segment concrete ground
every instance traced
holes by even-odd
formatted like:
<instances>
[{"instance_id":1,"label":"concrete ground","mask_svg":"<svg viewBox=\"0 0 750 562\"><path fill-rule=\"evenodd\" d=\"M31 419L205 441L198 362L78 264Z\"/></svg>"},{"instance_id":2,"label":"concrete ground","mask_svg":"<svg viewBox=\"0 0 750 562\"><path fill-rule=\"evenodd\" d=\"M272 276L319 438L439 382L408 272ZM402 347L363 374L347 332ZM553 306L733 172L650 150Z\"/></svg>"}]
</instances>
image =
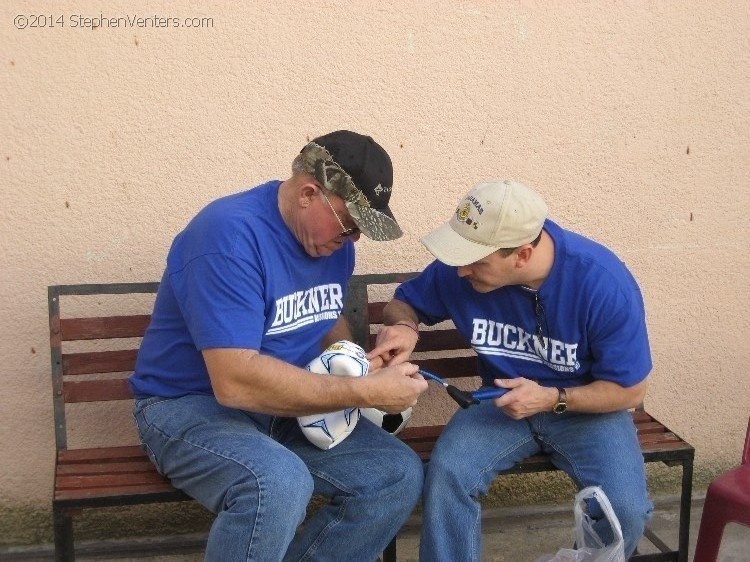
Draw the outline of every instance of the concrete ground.
<instances>
[{"instance_id":1,"label":"concrete ground","mask_svg":"<svg viewBox=\"0 0 750 562\"><path fill-rule=\"evenodd\" d=\"M526 508L509 508L485 509L483 513L483 560L490 562L533 562L544 555L556 552L558 548L569 548L572 544L573 510L560 506ZM169 555L154 555L153 539L123 542L118 541L79 544L77 560L85 561L134 562L198 562L203 560L202 545L206 536L190 536L173 538ZM718 562L750 562L750 529L731 523L725 530ZM674 500L657 501L651 527L669 546L676 544L678 503ZM412 517L397 537L398 562L414 562L418 561L419 517ZM51 547L43 549L20 548L0 550L0 560L53 560ZM701 498L693 501L690 538L690 560L692 560L703 504ZM656 552L645 540L640 547L643 552Z\"/></svg>"}]
</instances>

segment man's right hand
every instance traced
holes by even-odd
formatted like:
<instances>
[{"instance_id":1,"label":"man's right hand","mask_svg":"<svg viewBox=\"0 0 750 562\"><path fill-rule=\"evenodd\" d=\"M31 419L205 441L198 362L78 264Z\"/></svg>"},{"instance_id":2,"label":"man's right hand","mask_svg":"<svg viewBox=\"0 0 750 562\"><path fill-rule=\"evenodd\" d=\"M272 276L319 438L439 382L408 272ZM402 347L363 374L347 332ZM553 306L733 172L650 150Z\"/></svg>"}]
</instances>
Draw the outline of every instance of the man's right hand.
<instances>
[{"instance_id":1,"label":"man's right hand","mask_svg":"<svg viewBox=\"0 0 750 562\"><path fill-rule=\"evenodd\" d=\"M387 325L382 326L378 332L376 339L376 345L367 355L367 359L374 360L380 359L383 365L396 365L407 360L414 349L418 340L418 335L416 331L408 326L400 324L387 326Z\"/></svg>"},{"instance_id":2,"label":"man's right hand","mask_svg":"<svg viewBox=\"0 0 750 562\"><path fill-rule=\"evenodd\" d=\"M394 413L400 412L415 404L419 395L427 388L427 383L417 372L417 366L408 363L382 368L363 377L319 376L251 349L204 349L203 354L217 401L224 406L273 415L290 417L329 412L354 406L371 407Z\"/></svg>"},{"instance_id":3,"label":"man's right hand","mask_svg":"<svg viewBox=\"0 0 750 562\"><path fill-rule=\"evenodd\" d=\"M379 363L385 366L397 365L408 360L416 345L419 338L419 320L415 311L409 304L394 298L383 308L383 318L384 324L378 332L375 346L366 357L375 365Z\"/></svg>"},{"instance_id":4,"label":"man's right hand","mask_svg":"<svg viewBox=\"0 0 750 562\"><path fill-rule=\"evenodd\" d=\"M382 368L363 378L359 382L368 384L369 401L371 406L389 413L399 413L416 404L418 398L427 388L427 382L418 372L418 366L411 363L403 363Z\"/></svg>"}]
</instances>

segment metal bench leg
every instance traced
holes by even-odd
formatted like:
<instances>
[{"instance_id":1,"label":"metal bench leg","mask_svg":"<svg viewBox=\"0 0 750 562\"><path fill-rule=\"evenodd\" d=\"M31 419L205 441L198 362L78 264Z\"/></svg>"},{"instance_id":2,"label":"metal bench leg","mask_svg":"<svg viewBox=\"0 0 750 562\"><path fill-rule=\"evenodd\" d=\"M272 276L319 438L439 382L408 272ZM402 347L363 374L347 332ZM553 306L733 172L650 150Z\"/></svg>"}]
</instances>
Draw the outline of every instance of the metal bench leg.
<instances>
[{"instance_id":1,"label":"metal bench leg","mask_svg":"<svg viewBox=\"0 0 750 562\"><path fill-rule=\"evenodd\" d=\"M682 491L680 503L680 512L679 541L678 545L679 553L678 562L688 562L689 537L692 494L693 464L693 457L685 459L683 463L682 476Z\"/></svg>"},{"instance_id":2,"label":"metal bench leg","mask_svg":"<svg viewBox=\"0 0 750 562\"><path fill-rule=\"evenodd\" d=\"M396 562L396 538L395 536L383 552L383 562Z\"/></svg>"},{"instance_id":3,"label":"metal bench leg","mask_svg":"<svg viewBox=\"0 0 750 562\"><path fill-rule=\"evenodd\" d=\"M73 523L71 515L64 510L53 506L54 531L55 551L55 562L73 562L75 558L73 536Z\"/></svg>"}]
</instances>

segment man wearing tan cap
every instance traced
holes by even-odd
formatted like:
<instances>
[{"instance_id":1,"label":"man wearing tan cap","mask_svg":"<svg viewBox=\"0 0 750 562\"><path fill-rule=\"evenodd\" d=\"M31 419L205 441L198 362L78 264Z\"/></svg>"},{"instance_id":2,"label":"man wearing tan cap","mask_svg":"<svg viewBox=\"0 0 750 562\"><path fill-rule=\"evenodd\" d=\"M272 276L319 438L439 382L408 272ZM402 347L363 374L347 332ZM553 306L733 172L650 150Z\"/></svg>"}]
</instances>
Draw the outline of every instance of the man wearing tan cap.
<instances>
[{"instance_id":1,"label":"man wearing tan cap","mask_svg":"<svg viewBox=\"0 0 750 562\"><path fill-rule=\"evenodd\" d=\"M375 560L394 536L420 497L424 470L418 457L403 443L372 424L362 423L332 452L321 450L306 439L296 417L366 406L397 413L414 404L427 385L410 363L387 367L365 377L319 376L304 367L332 342L352 338L342 312L346 284L354 269L355 243L361 234L378 241L396 240L402 233L388 206L394 175L388 153L370 137L349 131L335 131L307 143L293 161L291 178L272 181L210 203L177 235L170 250L151 318L130 383L136 398L134 412L143 446L161 473L217 515L210 530L205 556L206 561ZM331 499L299 528L313 493Z\"/></svg>"},{"instance_id":2,"label":"man wearing tan cap","mask_svg":"<svg viewBox=\"0 0 750 562\"><path fill-rule=\"evenodd\" d=\"M632 419L627 409L638 405L645 395L648 375L652 367L642 299L637 283L620 259L604 246L564 229L547 218L547 206L535 191L516 181L481 182L460 201L450 221L424 237L422 242L436 258L418 277L401 285L384 311L384 324L370 357L380 356L389 365L406 360L416 345L419 323L430 325L450 318L477 353L483 386L506 389L506 394L455 413L435 446L426 474L420 558L431 562L481 559L481 511L479 502L497 473L540 451L549 453L555 465L567 472L579 487L600 485L611 502L623 528L626 556L633 554L652 509L646 490L644 465ZM606 519L597 531L612 539Z\"/></svg>"}]
</instances>

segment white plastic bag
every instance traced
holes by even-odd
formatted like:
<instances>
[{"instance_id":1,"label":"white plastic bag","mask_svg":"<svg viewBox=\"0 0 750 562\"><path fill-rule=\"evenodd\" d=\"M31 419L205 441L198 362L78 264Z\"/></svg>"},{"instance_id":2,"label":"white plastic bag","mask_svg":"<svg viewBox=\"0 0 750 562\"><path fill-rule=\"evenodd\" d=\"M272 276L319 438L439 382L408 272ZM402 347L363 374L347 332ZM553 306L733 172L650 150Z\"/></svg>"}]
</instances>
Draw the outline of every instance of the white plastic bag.
<instances>
[{"instance_id":1,"label":"white plastic bag","mask_svg":"<svg viewBox=\"0 0 750 562\"><path fill-rule=\"evenodd\" d=\"M536 562L626 562L624 551L624 541L621 526L607 497L599 486L592 486L583 489L576 495L574 506L575 525L574 532L576 549L560 549L556 554L543 557ZM612 529L613 539L612 544L606 545L593 527L595 522L590 516L586 509L586 501L595 498Z\"/></svg>"}]
</instances>

